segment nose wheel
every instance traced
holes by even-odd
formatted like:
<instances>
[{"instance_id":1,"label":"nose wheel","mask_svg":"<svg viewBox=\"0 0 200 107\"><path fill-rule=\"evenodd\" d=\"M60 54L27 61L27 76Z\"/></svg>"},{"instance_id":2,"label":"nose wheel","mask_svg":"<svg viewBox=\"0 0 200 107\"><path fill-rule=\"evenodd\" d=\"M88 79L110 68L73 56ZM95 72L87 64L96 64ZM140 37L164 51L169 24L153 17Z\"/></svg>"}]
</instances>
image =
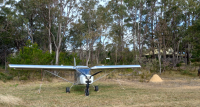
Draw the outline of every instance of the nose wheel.
<instances>
[{"instance_id":1,"label":"nose wheel","mask_svg":"<svg viewBox=\"0 0 200 107\"><path fill-rule=\"evenodd\" d=\"M85 92L85 96L89 96L89 82L91 81L87 80L86 83L87 83L86 86Z\"/></svg>"}]
</instances>

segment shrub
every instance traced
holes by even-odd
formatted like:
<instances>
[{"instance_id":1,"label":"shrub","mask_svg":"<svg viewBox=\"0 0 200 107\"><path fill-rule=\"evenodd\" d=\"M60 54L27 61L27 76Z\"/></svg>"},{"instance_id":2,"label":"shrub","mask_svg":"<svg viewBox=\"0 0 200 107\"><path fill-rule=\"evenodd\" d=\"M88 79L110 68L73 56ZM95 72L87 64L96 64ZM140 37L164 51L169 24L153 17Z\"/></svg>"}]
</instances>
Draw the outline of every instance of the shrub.
<instances>
[{"instance_id":1,"label":"shrub","mask_svg":"<svg viewBox=\"0 0 200 107\"><path fill-rule=\"evenodd\" d=\"M12 64L23 64L40 65L51 65L51 62L54 63L55 58L55 52L51 52L53 53L51 55L48 51L46 52L42 51L38 46L37 43L34 43L34 44L29 41L27 41L26 46L23 47L16 56L11 56L8 58L8 62ZM39 78L41 74L42 73L35 70L29 71L31 70L21 70L17 72L15 71L18 71L13 69L14 72L11 72L9 73L15 77L16 76L20 77L19 78L19 80L26 80L31 78L31 74L34 74L34 76L37 76L37 74ZM59 64L68 65L73 65L73 58L78 56L75 54L70 55L69 53L64 52L60 52L59 60ZM77 64L81 61L77 58L76 59Z\"/></svg>"},{"instance_id":2,"label":"shrub","mask_svg":"<svg viewBox=\"0 0 200 107\"><path fill-rule=\"evenodd\" d=\"M181 67L181 63L178 63L177 65L176 63L176 67Z\"/></svg>"},{"instance_id":3,"label":"shrub","mask_svg":"<svg viewBox=\"0 0 200 107\"><path fill-rule=\"evenodd\" d=\"M184 75L195 76L195 75L187 70L182 70L180 71L182 75Z\"/></svg>"},{"instance_id":4,"label":"shrub","mask_svg":"<svg viewBox=\"0 0 200 107\"><path fill-rule=\"evenodd\" d=\"M1 81L6 82L8 80L12 80L13 78L13 76L0 72L0 80L3 80Z\"/></svg>"},{"instance_id":5,"label":"shrub","mask_svg":"<svg viewBox=\"0 0 200 107\"><path fill-rule=\"evenodd\" d=\"M13 64L36 64L40 65L45 64L50 64L50 63L53 59L55 55L54 53L50 54L49 52L44 52L40 49L38 47L37 43L32 44L30 41L27 41L26 46L24 46L16 56L10 56L8 59L9 62Z\"/></svg>"}]
</instances>

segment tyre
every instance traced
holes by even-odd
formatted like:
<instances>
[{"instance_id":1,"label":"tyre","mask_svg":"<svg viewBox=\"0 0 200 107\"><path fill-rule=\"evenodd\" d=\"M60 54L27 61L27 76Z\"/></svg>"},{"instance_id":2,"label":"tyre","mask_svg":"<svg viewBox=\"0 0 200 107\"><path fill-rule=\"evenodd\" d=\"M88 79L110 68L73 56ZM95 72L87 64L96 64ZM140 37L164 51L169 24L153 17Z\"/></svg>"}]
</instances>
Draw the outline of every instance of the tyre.
<instances>
[{"instance_id":1,"label":"tyre","mask_svg":"<svg viewBox=\"0 0 200 107\"><path fill-rule=\"evenodd\" d=\"M95 91L98 91L99 90L97 85L96 87L95 85Z\"/></svg>"},{"instance_id":2,"label":"tyre","mask_svg":"<svg viewBox=\"0 0 200 107\"><path fill-rule=\"evenodd\" d=\"M89 96L89 89L85 89L85 96Z\"/></svg>"},{"instance_id":3,"label":"tyre","mask_svg":"<svg viewBox=\"0 0 200 107\"><path fill-rule=\"evenodd\" d=\"M66 87L66 93L70 93L70 87Z\"/></svg>"}]
</instances>

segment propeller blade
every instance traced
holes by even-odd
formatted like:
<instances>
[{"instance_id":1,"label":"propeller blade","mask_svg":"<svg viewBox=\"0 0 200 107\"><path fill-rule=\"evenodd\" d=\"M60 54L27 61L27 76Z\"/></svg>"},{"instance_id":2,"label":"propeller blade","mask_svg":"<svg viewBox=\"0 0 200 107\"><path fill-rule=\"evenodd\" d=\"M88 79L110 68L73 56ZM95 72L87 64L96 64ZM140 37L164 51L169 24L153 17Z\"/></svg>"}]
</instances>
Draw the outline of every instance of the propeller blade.
<instances>
[{"instance_id":1,"label":"propeller blade","mask_svg":"<svg viewBox=\"0 0 200 107\"><path fill-rule=\"evenodd\" d=\"M98 71L100 72L97 72L90 76L93 76L103 71Z\"/></svg>"}]
</instances>

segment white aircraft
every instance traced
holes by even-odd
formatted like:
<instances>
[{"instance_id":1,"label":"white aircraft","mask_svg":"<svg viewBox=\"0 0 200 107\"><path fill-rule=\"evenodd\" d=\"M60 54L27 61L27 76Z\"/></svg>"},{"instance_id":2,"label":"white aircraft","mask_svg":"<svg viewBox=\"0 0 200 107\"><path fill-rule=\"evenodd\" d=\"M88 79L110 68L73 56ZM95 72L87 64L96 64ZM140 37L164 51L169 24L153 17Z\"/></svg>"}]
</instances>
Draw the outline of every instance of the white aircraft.
<instances>
[{"instance_id":1,"label":"white aircraft","mask_svg":"<svg viewBox=\"0 0 200 107\"><path fill-rule=\"evenodd\" d=\"M79 85L83 84L86 85L85 94L87 96L89 96L89 85L102 78L103 77L97 78L99 79L94 80L94 75L98 74L99 73L103 71L101 71L97 72L91 75L90 72L91 70L108 69L126 68L133 68L142 67L139 65L115 65L99 66L95 66L90 68L87 66L76 66L76 62L74 57L74 66L70 66L56 65L30 65L14 64L9 64L9 67L18 70L42 70L40 69L47 71L47 72L60 78L63 79L68 82L72 83L72 85L71 87L67 87L66 90L67 93L70 93L70 90L73 85ZM75 79L74 83L67 80L61 77L56 74L49 71L47 70L72 70L76 71L75 76L74 74L74 79ZM98 86L95 86L95 91L98 91ZM105 76L108 74L104 75Z\"/></svg>"}]
</instances>

